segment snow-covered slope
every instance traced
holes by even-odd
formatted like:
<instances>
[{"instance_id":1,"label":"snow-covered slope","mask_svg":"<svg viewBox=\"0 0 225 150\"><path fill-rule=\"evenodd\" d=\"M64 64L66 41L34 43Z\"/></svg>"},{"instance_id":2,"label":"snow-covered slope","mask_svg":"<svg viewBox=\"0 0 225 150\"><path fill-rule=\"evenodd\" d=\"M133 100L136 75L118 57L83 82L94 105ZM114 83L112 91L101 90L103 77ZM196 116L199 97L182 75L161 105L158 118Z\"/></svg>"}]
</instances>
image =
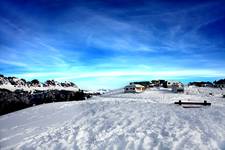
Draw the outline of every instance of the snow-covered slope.
<instances>
[{"instance_id":1,"label":"snow-covered slope","mask_svg":"<svg viewBox=\"0 0 225 150\"><path fill-rule=\"evenodd\" d=\"M203 89L192 87L186 87L187 93L181 94L176 94L172 93L167 89L151 89L139 94L121 94L122 90L113 91L100 97L95 97L87 101L63 102L47 104L42 105L26 109L6 115L0 117L0 149L92 149L169 149L225 149L225 100L221 95L225 90L207 88ZM207 107L185 109L172 103L179 100L189 100L199 101L207 100L211 102L213 106ZM208 93L214 93L213 96Z\"/></svg>"}]
</instances>

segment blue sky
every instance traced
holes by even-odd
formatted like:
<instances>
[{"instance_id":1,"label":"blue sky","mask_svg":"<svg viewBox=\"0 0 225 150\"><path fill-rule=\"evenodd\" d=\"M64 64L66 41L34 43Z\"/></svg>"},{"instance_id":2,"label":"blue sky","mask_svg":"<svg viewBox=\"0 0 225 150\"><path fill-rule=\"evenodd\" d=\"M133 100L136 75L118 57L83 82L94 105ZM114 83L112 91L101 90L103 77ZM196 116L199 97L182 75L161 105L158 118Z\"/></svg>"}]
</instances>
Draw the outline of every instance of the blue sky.
<instances>
[{"instance_id":1,"label":"blue sky","mask_svg":"<svg viewBox=\"0 0 225 150\"><path fill-rule=\"evenodd\" d=\"M24 78L30 80L35 78L43 81L47 79L54 79L60 81L74 81L79 87L91 89L104 88L117 88L123 86L131 81L158 79L174 79L186 82L194 80L213 80L225 77L225 1L203 1L199 0L195 1L158 0L148 1L140 0L136 1L120 0L85 1L78 0L74 1L70 0L0 0L0 73L9 76L14 76Z\"/></svg>"}]
</instances>

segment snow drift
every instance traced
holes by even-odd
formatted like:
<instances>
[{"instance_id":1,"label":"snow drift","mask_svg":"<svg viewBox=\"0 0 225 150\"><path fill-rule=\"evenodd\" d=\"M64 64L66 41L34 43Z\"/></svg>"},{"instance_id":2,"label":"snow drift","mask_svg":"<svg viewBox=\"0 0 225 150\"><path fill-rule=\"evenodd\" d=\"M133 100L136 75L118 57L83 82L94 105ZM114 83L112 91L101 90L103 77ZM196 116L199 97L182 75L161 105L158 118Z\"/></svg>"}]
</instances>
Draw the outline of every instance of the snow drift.
<instances>
[{"instance_id":1,"label":"snow drift","mask_svg":"<svg viewBox=\"0 0 225 150\"><path fill-rule=\"evenodd\" d=\"M0 117L0 145L1 149L89 149L225 149L225 101L221 94L224 90L209 88L201 88L189 87L184 94L175 94L166 89L152 89L140 94L123 94L118 91L99 97L95 97L87 101L61 102L41 105L5 115ZM212 106L208 107L185 109L179 106L173 104L173 102L179 100L188 100L201 101L206 100L212 103ZM213 96L208 94L213 91Z\"/></svg>"}]
</instances>

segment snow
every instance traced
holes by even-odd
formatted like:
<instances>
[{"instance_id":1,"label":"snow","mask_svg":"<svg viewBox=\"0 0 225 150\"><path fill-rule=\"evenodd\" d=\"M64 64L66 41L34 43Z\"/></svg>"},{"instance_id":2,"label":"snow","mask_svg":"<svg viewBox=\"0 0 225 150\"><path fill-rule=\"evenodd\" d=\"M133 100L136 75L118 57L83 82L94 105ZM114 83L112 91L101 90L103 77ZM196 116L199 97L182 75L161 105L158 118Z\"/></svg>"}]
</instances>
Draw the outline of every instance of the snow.
<instances>
[{"instance_id":1,"label":"snow","mask_svg":"<svg viewBox=\"0 0 225 150\"><path fill-rule=\"evenodd\" d=\"M31 91L37 90L41 91L48 90L60 90L75 91L79 91L79 89L75 83L72 87L71 82L66 81L62 83L56 82L58 81L51 80L47 80L46 82L48 81L53 83L55 83L50 85L44 86L44 83L41 83L37 85L30 85L21 79L20 78L12 77L10 77L14 79L12 79L15 83L15 85L12 85L10 79L9 81L9 77L7 78L8 77L4 77L6 78L0 77L0 83L1 81L0 88L1 89L7 89L11 91L20 90L29 91L33 92ZM67 84L67 86L63 86L60 84Z\"/></svg>"},{"instance_id":2,"label":"snow","mask_svg":"<svg viewBox=\"0 0 225 150\"><path fill-rule=\"evenodd\" d=\"M225 149L225 99L221 97L225 90L214 88L207 88L185 87L185 93L172 93L171 89L157 88L152 88L142 93L135 94L131 93L124 94L122 89L112 91L102 96L97 96L85 101L61 102L41 105L29 108L5 115L0 116L0 149L83 149L91 150L100 149L191 149ZM206 100L212 103L212 106L206 106L199 108L192 108L186 109L172 103L179 100L201 101ZM211 96L209 93L213 93Z\"/></svg>"},{"instance_id":3,"label":"snow","mask_svg":"<svg viewBox=\"0 0 225 150\"><path fill-rule=\"evenodd\" d=\"M67 87L63 87L58 85L54 86L50 86L44 87L43 86L39 87L31 86L32 87L24 86L15 86L9 83L10 84L6 84L0 85L0 89L7 89L11 91L14 91L19 89L20 90L29 91L40 90L38 91L53 90L60 90L75 91L79 91L79 88L77 87L71 87L73 86Z\"/></svg>"}]
</instances>

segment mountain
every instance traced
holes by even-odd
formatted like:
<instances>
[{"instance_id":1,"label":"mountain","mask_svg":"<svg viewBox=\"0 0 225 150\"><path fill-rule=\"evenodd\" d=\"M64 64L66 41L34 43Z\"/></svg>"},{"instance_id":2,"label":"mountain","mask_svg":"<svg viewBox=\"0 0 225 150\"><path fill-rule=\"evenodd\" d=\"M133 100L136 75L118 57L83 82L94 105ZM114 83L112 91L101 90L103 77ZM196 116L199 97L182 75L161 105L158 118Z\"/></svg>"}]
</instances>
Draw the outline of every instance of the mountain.
<instances>
[{"instance_id":1,"label":"mountain","mask_svg":"<svg viewBox=\"0 0 225 150\"><path fill-rule=\"evenodd\" d=\"M66 101L73 101L84 100L91 97L91 93L85 93L81 90L72 82L62 82L62 83L52 80L47 80L46 82L42 83L35 79L31 81L27 81L24 79L22 79L14 77L6 77L2 75L0 75L0 115L1 115L22 109L36 105L42 104L45 103L57 102Z\"/></svg>"},{"instance_id":2,"label":"mountain","mask_svg":"<svg viewBox=\"0 0 225 150\"><path fill-rule=\"evenodd\" d=\"M16 77L6 77L2 75L0 75L0 88L5 89L7 89L13 91L20 89L22 89L26 91L43 90L63 90L74 91L78 91L79 89L77 85L75 83L66 81L64 82L58 82L54 80L48 80L43 83L37 80L38 79L34 79L31 81L26 81L25 79L21 79Z\"/></svg>"}]
</instances>

